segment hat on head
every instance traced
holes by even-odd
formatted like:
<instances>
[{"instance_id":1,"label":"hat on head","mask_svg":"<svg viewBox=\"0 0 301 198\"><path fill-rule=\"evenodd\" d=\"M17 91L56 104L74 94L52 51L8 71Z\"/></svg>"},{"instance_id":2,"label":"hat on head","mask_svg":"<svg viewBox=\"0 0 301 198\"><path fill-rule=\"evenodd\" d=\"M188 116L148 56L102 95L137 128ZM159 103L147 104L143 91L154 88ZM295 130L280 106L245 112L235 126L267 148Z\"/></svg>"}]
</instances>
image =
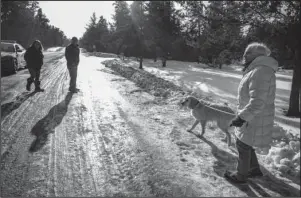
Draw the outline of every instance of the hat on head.
<instances>
[{"instance_id":1,"label":"hat on head","mask_svg":"<svg viewBox=\"0 0 301 198\"><path fill-rule=\"evenodd\" d=\"M70 40L74 41L78 41L77 37L72 37L72 39Z\"/></svg>"}]
</instances>

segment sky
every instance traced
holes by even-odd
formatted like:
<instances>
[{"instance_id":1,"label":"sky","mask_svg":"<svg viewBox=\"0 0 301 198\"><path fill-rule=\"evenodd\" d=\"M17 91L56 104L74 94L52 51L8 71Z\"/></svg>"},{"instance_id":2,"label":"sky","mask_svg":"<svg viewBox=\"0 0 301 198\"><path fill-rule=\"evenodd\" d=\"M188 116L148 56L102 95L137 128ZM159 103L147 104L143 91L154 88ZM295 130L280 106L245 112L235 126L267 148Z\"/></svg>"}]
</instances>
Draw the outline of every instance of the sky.
<instances>
[{"instance_id":1,"label":"sky","mask_svg":"<svg viewBox=\"0 0 301 198\"><path fill-rule=\"evenodd\" d=\"M112 22L112 16L114 13L113 1L39 1L39 4L43 12L50 21L50 24L55 26L61 29L69 39L75 36L79 38L83 35L86 26L89 22L94 11L98 19L102 15L108 22ZM126 1L130 4L134 1Z\"/></svg>"},{"instance_id":2,"label":"sky","mask_svg":"<svg viewBox=\"0 0 301 198\"><path fill-rule=\"evenodd\" d=\"M82 37L86 29L85 28L89 22L91 17L94 11L98 19L101 15L109 22L113 22L112 17L114 13L114 7L113 5L114 1L39 1L39 6L41 7L43 12L50 21L49 23L54 26L60 28L65 34L69 38L73 38L71 37L75 36L79 38ZM175 4L175 9L180 9L180 4ZM131 5L133 1L127 1L128 4ZM205 1L205 5L209 2Z\"/></svg>"}]
</instances>

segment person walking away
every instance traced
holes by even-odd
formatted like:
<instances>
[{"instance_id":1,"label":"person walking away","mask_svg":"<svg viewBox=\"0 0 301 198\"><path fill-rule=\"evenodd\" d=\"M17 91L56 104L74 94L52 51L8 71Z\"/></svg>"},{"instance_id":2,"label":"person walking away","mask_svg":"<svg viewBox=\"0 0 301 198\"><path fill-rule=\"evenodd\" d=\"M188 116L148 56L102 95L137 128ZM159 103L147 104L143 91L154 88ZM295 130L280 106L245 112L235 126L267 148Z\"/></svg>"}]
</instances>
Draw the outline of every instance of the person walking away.
<instances>
[{"instance_id":1,"label":"person walking away","mask_svg":"<svg viewBox=\"0 0 301 198\"><path fill-rule=\"evenodd\" d=\"M34 81L35 87L35 91L39 92L43 92L45 90L40 88L40 74L41 68L43 64L43 57L44 59L43 51L43 47L40 41L39 40L35 40L32 44L26 51L24 55L24 58L26 62L28 70L29 70L30 76L27 80L27 84L26 87L27 91L30 91L31 89L31 85Z\"/></svg>"},{"instance_id":2,"label":"person walking away","mask_svg":"<svg viewBox=\"0 0 301 198\"><path fill-rule=\"evenodd\" d=\"M77 71L79 62L79 58L80 50L78 44L78 39L75 37L73 37L71 41L71 44L66 47L65 51L65 55L67 62L67 66L69 73L70 77L70 81L69 90L71 92L76 93L80 90L76 87Z\"/></svg>"},{"instance_id":3,"label":"person walking away","mask_svg":"<svg viewBox=\"0 0 301 198\"><path fill-rule=\"evenodd\" d=\"M278 67L278 63L274 58L270 57L271 51L266 45L259 43L251 43L246 47L243 57L243 62L245 66L243 70L243 76L238 88L238 101L237 116L232 121L230 126L235 126L236 146L238 153L238 162L236 172L226 171L224 175L227 180L233 183L239 184L246 183L247 178L254 177L263 176L258 161L255 151L255 149L261 149L268 152L271 146L274 120L275 114L275 103L276 81L275 73Z\"/></svg>"}]
</instances>

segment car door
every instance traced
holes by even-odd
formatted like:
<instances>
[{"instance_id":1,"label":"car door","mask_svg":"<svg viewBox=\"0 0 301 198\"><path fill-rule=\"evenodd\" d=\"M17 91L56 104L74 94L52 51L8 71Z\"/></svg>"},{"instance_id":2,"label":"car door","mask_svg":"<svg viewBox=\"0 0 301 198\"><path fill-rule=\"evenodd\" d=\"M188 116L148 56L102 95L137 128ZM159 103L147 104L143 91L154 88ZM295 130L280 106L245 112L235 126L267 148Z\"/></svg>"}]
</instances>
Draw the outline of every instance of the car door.
<instances>
[{"instance_id":1,"label":"car door","mask_svg":"<svg viewBox=\"0 0 301 198\"><path fill-rule=\"evenodd\" d=\"M23 67L24 65L24 48L21 46L17 44L15 44L16 52L16 56L18 63L18 68Z\"/></svg>"},{"instance_id":2,"label":"car door","mask_svg":"<svg viewBox=\"0 0 301 198\"><path fill-rule=\"evenodd\" d=\"M26 51L24 47L20 45L18 45L20 49L19 55L20 61L21 64L20 64L23 68L26 64L24 57Z\"/></svg>"},{"instance_id":3,"label":"car door","mask_svg":"<svg viewBox=\"0 0 301 198\"><path fill-rule=\"evenodd\" d=\"M16 44L14 46L15 48L16 56L18 67L19 68L20 68L20 64L21 60L20 59L20 54L19 50L20 50L19 46Z\"/></svg>"}]
</instances>

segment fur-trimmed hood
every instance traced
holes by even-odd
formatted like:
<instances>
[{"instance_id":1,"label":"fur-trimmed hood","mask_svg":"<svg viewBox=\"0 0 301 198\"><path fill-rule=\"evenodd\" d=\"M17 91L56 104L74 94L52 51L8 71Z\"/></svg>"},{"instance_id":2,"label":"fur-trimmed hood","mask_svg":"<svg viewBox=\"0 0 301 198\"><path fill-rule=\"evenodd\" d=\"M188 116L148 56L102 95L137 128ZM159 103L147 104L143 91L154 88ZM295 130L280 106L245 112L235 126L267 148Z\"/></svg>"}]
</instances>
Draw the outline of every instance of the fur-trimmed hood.
<instances>
[{"instance_id":1,"label":"fur-trimmed hood","mask_svg":"<svg viewBox=\"0 0 301 198\"><path fill-rule=\"evenodd\" d=\"M270 68L274 70L274 72L276 72L278 68L278 62L273 58L269 56L260 56L256 58L255 58L246 69L243 74L245 75L247 73L259 66L265 66Z\"/></svg>"}]
</instances>

